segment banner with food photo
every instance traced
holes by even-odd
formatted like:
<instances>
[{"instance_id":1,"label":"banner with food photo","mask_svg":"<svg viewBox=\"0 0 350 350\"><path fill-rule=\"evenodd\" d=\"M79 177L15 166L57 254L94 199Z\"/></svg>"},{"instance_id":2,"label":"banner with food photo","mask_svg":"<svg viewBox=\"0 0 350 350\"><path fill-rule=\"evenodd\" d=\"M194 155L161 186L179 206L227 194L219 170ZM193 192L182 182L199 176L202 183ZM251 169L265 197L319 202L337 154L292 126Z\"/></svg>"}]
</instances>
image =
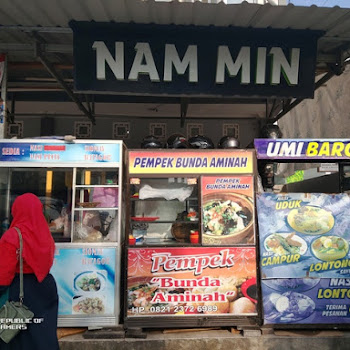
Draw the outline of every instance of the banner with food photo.
<instances>
[{"instance_id":1,"label":"banner with food photo","mask_svg":"<svg viewBox=\"0 0 350 350\"><path fill-rule=\"evenodd\" d=\"M350 237L350 197L346 194L296 193L289 193L279 194L266 193L257 195L257 209L259 232L261 278L297 278L312 277L333 278L350 277L350 269L349 245Z\"/></svg>"},{"instance_id":2,"label":"banner with food photo","mask_svg":"<svg viewBox=\"0 0 350 350\"><path fill-rule=\"evenodd\" d=\"M115 312L115 279L116 247L88 246L90 247L78 247L70 248L56 247L55 258L51 271L57 283L59 299L59 305L58 312L59 316L67 315L100 316L113 315Z\"/></svg>"},{"instance_id":3,"label":"banner with food photo","mask_svg":"<svg viewBox=\"0 0 350 350\"><path fill-rule=\"evenodd\" d=\"M256 250L252 247L242 247L238 248L224 247L205 248L201 247L192 248L188 247L180 248L132 248L128 250L127 307L127 316L151 316L204 315L232 315L257 316L256 258Z\"/></svg>"},{"instance_id":4,"label":"banner with food photo","mask_svg":"<svg viewBox=\"0 0 350 350\"><path fill-rule=\"evenodd\" d=\"M350 300L350 279L346 278L296 278L294 279L274 279L262 280L261 285L263 300L263 312L264 324L339 324L350 323L349 298Z\"/></svg>"},{"instance_id":5,"label":"banner with food photo","mask_svg":"<svg viewBox=\"0 0 350 350\"><path fill-rule=\"evenodd\" d=\"M254 204L254 180L253 176L205 176L201 178L202 200L202 221L203 225L202 238L202 244L212 246L220 245L251 244L255 244L255 227Z\"/></svg>"}]
</instances>

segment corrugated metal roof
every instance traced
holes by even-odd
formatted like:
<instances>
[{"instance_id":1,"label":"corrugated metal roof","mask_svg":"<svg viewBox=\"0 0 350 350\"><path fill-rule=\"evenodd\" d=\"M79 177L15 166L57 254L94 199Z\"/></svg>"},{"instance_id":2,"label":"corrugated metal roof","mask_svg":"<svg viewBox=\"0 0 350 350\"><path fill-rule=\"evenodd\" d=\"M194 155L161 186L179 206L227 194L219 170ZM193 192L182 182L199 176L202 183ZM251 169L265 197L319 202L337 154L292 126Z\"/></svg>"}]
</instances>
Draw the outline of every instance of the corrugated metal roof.
<instances>
[{"instance_id":1,"label":"corrugated metal roof","mask_svg":"<svg viewBox=\"0 0 350 350\"><path fill-rule=\"evenodd\" d=\"M273 6L269 4L261 5L244 2L240 4L226 4L222 2L216 4L197 2L180 2L176 0L168 2L129 0L27 0L1 0L0 23L4 26L54 27L69 28L68 22L73 19L79 21L105 21L165 24L231 26L262 28L281 28L325 30L326 34L320 41L320 50L325 52L331 51L342 43L350 43L350 9L336 7L330 8L323 8L315 6L307 7L295 6L291 4L287 6ZM27 38L11 30L0 30L0 42L4 43L15 42L27 43ZM50 38L56 42L69 40L61 33Z\"/></svg>"},{"instance_id":2,"label":"corrugated metal roof","mask_svg":"<svg viewBox=\"0 0 350 350\"><path fill-rule=\"evenodd\" d=\"M335 55L340 49L344 50L349 49L350 57L350 9L336 7L330 8L313 6L305 7L291 5L283 6L261 5L244 2L236 4L192 2L183 2L176 0L168 2L161 2L152 0L27 0L1 0L0 23L0 51L9 52L9 61L23 61L30 62L35 60L34 46L26 33L36 29L47 44L45 48L47 56L51 62L68 64L72 62L72 32L69 27L69 20L83 21L137 23L144 23L209 26L228 26L262 28L323 30L326 34L319 39L318 50L318 72L322 71L326 66L324 62L335 62Z\"/></svg>"}]
</instances>

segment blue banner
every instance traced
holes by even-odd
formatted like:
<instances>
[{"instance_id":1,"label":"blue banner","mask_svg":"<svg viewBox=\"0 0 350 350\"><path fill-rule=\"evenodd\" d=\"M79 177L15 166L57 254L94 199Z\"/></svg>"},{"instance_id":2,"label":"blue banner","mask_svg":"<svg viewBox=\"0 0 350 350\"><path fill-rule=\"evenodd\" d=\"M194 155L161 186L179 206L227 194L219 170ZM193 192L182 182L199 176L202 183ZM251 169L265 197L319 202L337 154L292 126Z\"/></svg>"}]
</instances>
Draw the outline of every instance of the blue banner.
<instances>
[{"instance_id":1,"label":"blue banner","mask_svg":"<svg viewBox=\"0 0 350 350\"><path fill-rule=\"evenodd\" d=\"M332 160L333 162L339 159L350 159L350 139L255 139L254 144L257 154L258 159L290 160Z\"/></svg>"},{"instance_id":2,"label":"blue banner","mask_svg":"<svg viewBox=\"0 0 350 350\"><path fill-rule=\"evenodd\" d=\"M305 278L303 279L278 279L262 280L261 284L263 300L263 312L264 324L350 324L350 319L349 303L350 295L350 278L333 279L327 278Z\"/></svg>"},{"instance_id":3,"label":"blue banner","mask_svg":"<svg viewBox=\"0 0 350 350\"><path fill-rule=\"evenodd\" d=\"M44 163L70 163L75 164L77 163L84 164L109 163L121 161L120 156L120 144L115 143L47 143L37 142L19 143L13 142L0 142L0 161L5 162L21 162Z\"/></svg>"},{"instance_id":4,"label":"blue banner","mask_svg":"<svg viewBox=\"0 0 350 350\"><path fill-rule=\"evenodd\" d=\"M265 193L257 195L257 208L259 229L260 265L263 278L292 278L315 277L331 278L350 277L350 259L349 252L350 230L350 197L346 194L325 194L289 193L279 194Z\"/></svg>"},{"instance_id":5,"label":"blue banner","mask_svg":"<svg viewBox=\"0 0 350 350\"><path fill-rule=\"evenodd\" d=\"M116 247L105 247L89 245L88 247L72 248L62 248L56 246L55 259L51 272L55 279L57 284L59 299L59 316L68 315L99 316L114 315L115 311L115 279L116 251Z\"/></svg>"}]
</instances>

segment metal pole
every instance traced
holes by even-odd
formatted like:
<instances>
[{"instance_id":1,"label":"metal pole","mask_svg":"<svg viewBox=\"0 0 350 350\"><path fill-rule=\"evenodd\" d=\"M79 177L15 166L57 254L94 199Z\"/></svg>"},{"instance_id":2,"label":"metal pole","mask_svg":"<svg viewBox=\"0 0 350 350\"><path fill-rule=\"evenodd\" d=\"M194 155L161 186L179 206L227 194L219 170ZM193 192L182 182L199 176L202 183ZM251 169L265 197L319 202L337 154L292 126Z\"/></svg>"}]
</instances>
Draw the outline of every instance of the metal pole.
<instances>
[{"instance_id":1,"label":"metal pole","mask_svg":"<svg viewBox=\"0 0 350 350\"><path fill-rule=\"evenodd\" d=\"M286 108L280 112L277 116L270 121L272 123L276 122L304 100L305 99L296 99ZM316 82L315 86L315 90L316 90L329 80L336 74L332 72L328 72L328 73Z\"/></svg>"},{"instance_id":2,"label":"metal pole","mask_svg":"<svg viewBox=\"0 0 350 350\"><path fill-rule=\"evenodd\" d=\"M75 102L78 107L91 121L94 126L96 124L95 117L87 110L78 97L77 97L64 80L58 73L55 69L52 63L47 59L42 50L41 46L46 44L43 38L36 32L27 33L30 38L35 41L35 53L43 65L46 69L57 81L73 102Z\"/></svg>"},{"instance_id":3,"label":"metal pole","mask_svg":"<svg viewBox=\"0 0 350 350\"><path fill-rule=\"evenodd\" d=\"M79 99L75 96L73 92L68 86L65 81L61 78L52 65L40 51L38 49L37 55L40 60L45 67L48 71L57 81L62 87L67 94L71 99L71 100L75 102L79 109L91 120L94 125L95 123L95 119L93 115L88 111Z\"/></svg>"},{"instance_id":4,"label":"metal pole","mask_svg":"<svg viewBox=\"0 0 350 350\"><path fill-rule=\"evenodd\" d=\"M6 105L7 95L7 56L8 55L4 54L4 65L3 72L2 81L0 81L1 87L1 91L0 112L0 138L5 138L6 132L7 109L7 103Z\"/></svg>"}]
</instances>

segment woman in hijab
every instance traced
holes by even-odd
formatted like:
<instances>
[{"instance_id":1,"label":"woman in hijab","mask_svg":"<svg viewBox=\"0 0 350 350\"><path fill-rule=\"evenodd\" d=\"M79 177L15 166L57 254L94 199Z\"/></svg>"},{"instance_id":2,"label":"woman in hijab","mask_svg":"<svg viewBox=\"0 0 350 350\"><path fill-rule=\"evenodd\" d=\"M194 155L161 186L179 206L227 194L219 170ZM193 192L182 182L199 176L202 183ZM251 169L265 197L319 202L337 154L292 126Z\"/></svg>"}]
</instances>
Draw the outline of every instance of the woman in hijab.
<instances>
[{"instance_id":1,"label":"woman in hijab","mask_svg":"<svg viewBox=\"0 0 350 350\"><path fill-rule=\"evenodd\" d=\"M18 301L19 291L19 263L18 259L19 239L15 226L20 229L23 239L23 254L24 294L24 304L34 313L34 317L42 322L28 324L28 328L21 331L8 345L0 339L0 350L28 350L59 350L57 335L58 295L55 280L49 272L53 263L55 245L43 213L43 206L38 197L30 193L26 193L16 198L12 207L13 220L9 229L3 235L0 240L0 294L8 292L10 300Z\"/></svg>"}]
</instances>

